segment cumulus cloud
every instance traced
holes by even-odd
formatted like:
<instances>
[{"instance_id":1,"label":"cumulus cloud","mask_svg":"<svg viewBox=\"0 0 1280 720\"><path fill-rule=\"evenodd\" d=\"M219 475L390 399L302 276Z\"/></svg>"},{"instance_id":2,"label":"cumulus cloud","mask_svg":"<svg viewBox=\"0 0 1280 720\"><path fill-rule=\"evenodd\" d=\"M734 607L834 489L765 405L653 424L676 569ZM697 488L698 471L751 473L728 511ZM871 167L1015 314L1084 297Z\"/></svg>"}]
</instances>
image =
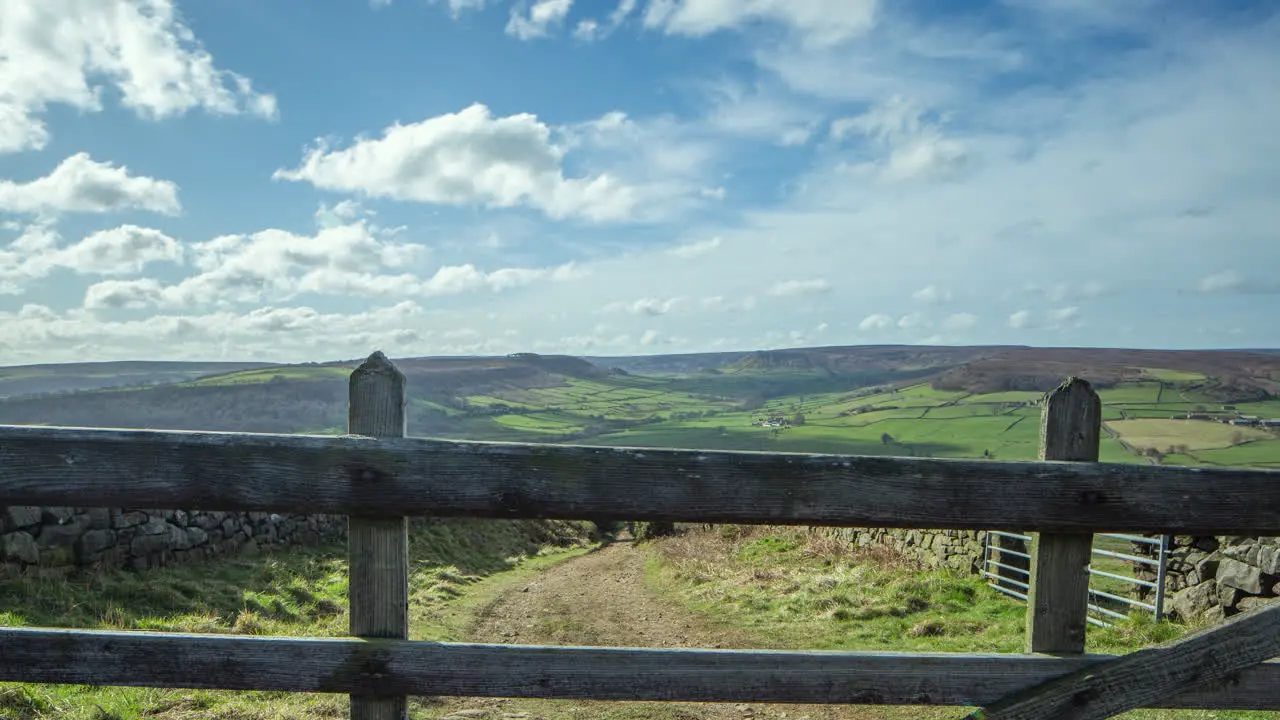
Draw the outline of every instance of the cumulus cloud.
<instances>
[{"instance_id":1,"label":"cumulus cloud","mask_svg":"<svg viewBox=\"0 0 1280 720\"><path fill-rule=\"evenodd\" d=\"M34 282L60 268L82 275L98 275L103 276L137 274L153 262L181 262L184 250L178 241L156 230L128 225L93 233L70 245L62 246L60 235L47 224L36 224L29 227L5 249L0 251L0 290L9 294L21 294Z\"/></svg>"},{"instance_id":2,"label":"cumulus cloud","mask_svg":"<svg viewBox=\"0 0 1280 720\"><path fill-rule=\"evenodd\" d=\"M0 153L45 148L50 136L42 116L51 105L65 105L81 112L101 112L104 94L119 95L119 104L147 119L165 119L199 108L220 115L248 114L271 119L277 115L275 96L255 90L249 78L217 67L212 57L180 17L172 0L41 0L37 2L0 2L0 73Z\"/></svg>"},{"instance_id":3,"label":"cumulus cloud","mask_svg":"<svg viewBox=\"0 0 1280 720\"><path fill-rule=\"evenodd\" d=\"M1011 328L1018 329L1028 329L1034 327L1034 320L1030 311L1026 310L1020 310L1011 314L1008 320L1008 324Z\"/></svg>"},{"instance_id":4,"label":"cumulus cloud","mask_svg":"<svg viewBox=\"0 0 1280 720\"><path fill-rule=\"evenodd\" d=\"M183 307L222 306L289 297L300 292L338 292L362 295L395 293L413 287L411 275L384 275L383 270L411 268L422 256L422 246L398 242L379 235L361 220L348 225L323 228L311 237L273 228L247 235L226 235L190 245L184 257L197 272L177 282L163 285L151 279L107 283L99 287L90 287L86 293L86 307L95 309L144 305ZM156 233L135 228L135 235L148 236Z\"/></svg>"},{"instance_id":5,"label":"cumulus cloud","mask_svg":"<svg viewBox=\"0 0 1280 720\"><path fill-rule=\"evenodd\" d=\"M323 228L310 237L272 228L248 235L225 235L189 247L189 263L200 271L172 284L162 284L150 278L99 283L86 289L84 308L95 310L148 306L180 308L231 307L245 303L289 300L302 293L360 297L432 297L484 291L496 293L542 281L560 282L581 278L587 273L573 262L546 268L507 267L485 272L471 264L439 266L429 277L416 272L426 252L421 245L396 241L358 221L347 225Z\"/></svg>"},{"instance_id":6,"label":"cumulus cloud","mask_svg":"<svg viewBox=\"0 0 1280 720\"><path fill-rule=\"evenodd\" d=\"M830 283L824 279L817 278L815 279L782 281L775 284L769 289L769 294L778 297L792 297L822 294L830 291Z\"/></svg>"},{"instance_id":7,"label":"cumulus cloud","mask_svg":"<svg viewBox=\"0 0 1280 720\"><path fill-rule=\"evenodd\" d=\"M525 113L495 118L483 104L474 104L456 113L449 113L407 125L396 124L385 129L381 137L360 139L344 150L331 149L323 139L308 151L297 169L278 169L272 176L278 179L308 182L321 189L443 205L481 205L493 208L532 207L555 219L578 217L596 221L625 220L631 213L636 200L633 190L607 174L578 178L566 178L561 164L566 150L553 142L551 129L533 115Z\"/></svg>"},{"instance_id":8,"label":"cumulus cloud","mask_svg":"<svg viewBox=\"0 0 1280 720\"><path fill-rule=\"evenodd\" d=\"M170 181L131 175L127 167L94 161L88 153L81 152L66 158L46 176L24 183L0 179L0 212L28 214L54 214L68 212L97 213L135 209L173 215L180 211L177 185Z\"/></svg>"},{"instance_id":9,"label":"cumulus cloud","mask_svg":"<svg viewBox=\"0 0 1280 720\"><path fill-rule=\"evenodd\" d=\"M945 289L941 289L935 286L931 285L914 292L911 297L918 302L929 304L939 304L951 301L951 292Z\"/></svg>"},{"instance_id":10,"label":"cumulus cloud","mask_svg":"<svg viewBox=\"0 0 1280 720\"><path fill-rule=\"evenodd\" d=\"M645 27L661 29L668 34L701 37L720 31L735 29L763 21L777 23L789 29L793 35L806 45L828 46L861 36L875 25L877 0L746 0L742 2L724 2L720 0L650 0L644 15Z\"/></svg>"},{"instance_id":11,"label":"cumulus cloud","mask_svg":"<svg viewBox=\"0 0 1280 720\"><path fill-rule=\"evenodd\" d=\"M429 326L430 313L411 300L354 312L323 312L309 306L264 306L241 312L223 311L188 314L159 314L133 320L105 320L94 313L78 310L57 312L46 306L30 304L18 312L0 312L0 342L14 358L23 361L80 361L86 356L104 360L137 359L140 348L159 343L166 348L166 357L181 360L208 360L220 357L231 360L261 359L284 362L360 357L379 347L393 356L433 354L481 354L510 351L510 341L493 338L448 340Z\"/></svg>"},{"instance_id":12,"label":"cumulus cloud","mask_svg":"<svg viewBox=\"0 0 1280 720\"><path fill-rule=\"evenodd\" d=\"M573 0L539 0L531 5L518 5L511 9L505 32L522 40L528 40L547 36L550 27L562 25L573 4Z\"/></svg>"},{"instance_id":13,"label":"cumulus cloud","mask_svg":"<svg viewBox=\"0 0 1280 720\"><path fill-rule=\"evenodd\" d=\"M863 331L874 331L888 329L894 324L893 318L887 315L878 313L866 316L859 324L859 329Z\"/></svg>"}]
</instances>

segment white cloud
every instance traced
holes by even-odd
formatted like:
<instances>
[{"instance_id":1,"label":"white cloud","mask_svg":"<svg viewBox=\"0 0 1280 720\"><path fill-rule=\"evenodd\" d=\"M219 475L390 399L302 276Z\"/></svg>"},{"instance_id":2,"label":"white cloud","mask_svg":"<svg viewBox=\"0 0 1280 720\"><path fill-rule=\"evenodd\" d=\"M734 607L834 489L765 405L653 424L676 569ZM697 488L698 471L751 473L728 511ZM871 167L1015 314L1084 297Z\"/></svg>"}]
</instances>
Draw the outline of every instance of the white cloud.
<instances>
[{"instance_id":1,"label":"white cloud","mask_svg":"<svg viewBox=\"0 0 1280 720\"><path fill-rule=\"evenodd\" d=\"M448 7L451 16L456 20L465 12L470 11L478 11L483 10L486 4L486 0L428 0L433 4L445 3ZM391 0L377 0L385 4L390 4Z\"/></svg>"},{"instance_id":2,"label":"white cloud","mask_svg":"<svg viewBox=\"0 0 1280 720\"><path fill-rule=\"evenodd\" d=\"M820 46L833 45L862 35L875 24L877 0L743 0L739 2L727 2L723 0L650 0L644 15L644 23L647 27L660 28L669 34L701 37L718 31L742 28L761 21L777 23L786 27L805 44Z\"/></svg>"},{"instance_id":3,"label":"white cloud","mask_svg":"<svg viewBox=\"0 0 1280 720\"><path fill-rule=\"evenodd\" d=\"M901 317L897 322L897 326L901 329L927 328L931 326L929 319L919 313L910 313Z\"/></svg>"},{"instance_id":4,"label":"white cloud","mask_svg":"<svg viewBox=\"0 0 1280 720\"><path fill-rule=\"evenodd\" d=\"M844 140L856 134L868 137L886 156L873 163L879 178L887 183L919 179L955 177L969 161L968 153L963 143L944 137L938 124L924 120L925 109L917 103L896 96L858 116L841 118L831 122L830 136L836 140Z\"/></svg>"},{"instance_id":5,"label":"white cloud","mask_svg":"<svg viewBox=\"0 0 1280 720\"><path fill-rule=\"evenodd\" d=\"M374 211L366 209L359 201L347 199L330 206L324 203L320 204L314 216L316 224L320 228L341 226L362 217L371 217L375 215Z\"/></svg>"},{"instance_id":6,"label":"white cloud","mask_svg":"<svg viewBox=\"0 0 1280 720\"><path fill-rule=\"evenodd\" d=\"M135 320L104 320L97 314L74 309L60 314L45 306L27 305L19 313L0 312L0 341L15 359L28 362L81 360L85 357L106 360L137 359L140 347L162 344L167 357L185 360L241 360L268 357L285 362L362 357L377 347L394 356L437 354L478 354L503 352L510 343L487 337L448 341L431 326L433 315L411 300L356 312L322 312L308 306L266 306L242 312L214 312L185 315L162 314Z\"/></svg>"},{"instance_id":7,"label":"white cloud","mask_svg":"<svg viewBox=\"0 0 1280 720\"><path fill-rule=\"evenodd\" d=\"M817 130L821 121L821 112L807 102L768 86L749 87L740 82L721 81L704 86L712 107L703 121L717 133L764 139L785 147L804 145Z\"/></svg>"},{"instance_id":8,"label":"white cloud","mask_svg":"<svg viewBox=\"0 0 1280 720\"><path fill-rule=\"evenodd\" d=\"M171 215L177 214L180 209L177 185L170 181L130 175L127 167L94 161L88 153L81 152L67 158L57 165L49 175L24 183L0 179L0 212L31 214L54 214L68 212L89 212L100 213L132 209L145 210Z\"/></svg>"},{"instance_id":9,"label":"white cloud","mask_svg":"<svg viewBox=\"0 0 1280 720\"><path fill-rule=\"evenodd\" d=\"M874 331L887 329L894 324L893 319L887 315L879 313L866 316L859 324L859 329L863 331Z\"/></svg>"},{"instance_id":10,"label":"white cloud","mask_svg":"<svg viewBox=\"0 0 1280 720\"><path fill-rule=\"evenodd\" d=\"M943 327L948 330L955 331L965 331L974 328L978 323L979 319L976 315L969 313L957 313L949 316L943 321Z\"/></svg>"},{"instance_id":11,"label":"white cloud","mask_svg":"<svg viewBox=\"0 0 1280 720\"><path fill-rule=\"evenodd\" d=\"M610 303L603 308L604 312L622 312L639 316L654 316L665 315L681 302L681 298L671 298L663 299L647 297L629 303L621 302Z\"/></svg>"},{"instance_id":12,"label":"white cloud","mask_svg":"<svg viewBox=\"0 0 1280 720\"><path fill-rule=\"evenodd\" d=\"M475 103L461 111L433 117L414 124L389 126L378 139L360 139L344 150L331 150L323 139L310 149L297 169L275 171L273 178L308 182L322 189L443 205L479 205L502 208L526 206L538 209L553 219L579 217L599 221L627 219L636 201L633 190L607 174L581 178L565 178L561 165L565 150L552 142L551 129L530 113L494 118L486 106Z\"/></svg>"},{"instance_id":13,"label":"white cloud","mask_svg":"<svg viewBox=\"0 0 1280 720\"><path fill-rule=\"evenodd\" d=\"M949 290L930 285L914 292L912 298L921 303L937 305L950 301L952 296Z\"/></svg>"},{"instance_id":14,"label":"white cloud","mask_svg":"<svg viewBox=\"0 0 1280 720\"><path fill-rule=\"evenodd\" d=\"M586 41L597 41L606 38L616 30L634 10L638 4L637 0L619 0L618 4L604 23L593 19L585 19L580 21L573 32L576 38Z\"/></svg>"},{"instance_id":15,"label":"white cloud","mask_svg":"<svg viewBox=\"0 0 1280 720\"><path fill-rule=\"evenodd\" d=\"M538 0L530 6L519 5L511 9L505 32L522 40L528 40L547 36L549 27L562 25L573 4L573 0ZM522 15L522 10L527 10L527 15Z\"/></svg>"},{"instance_id":16,"label":"white cloud","mask_svg":"<svg viewBox=\"0 0 1280 720\"><path fill-rule=\"evenodd\" d=\"M184 250L176 240L156 230L128 225L93 233L72 245L61 247L61 236L48 224L35 224L24 229L23 233L4 250L0 250L0 292L7 294L23 294L35 280L46 277L59 267L81 275L123 275L140 273L147 265L158 262L181 262Z\"/></svg>"},{"instance_id":17,"label":"white cloud","mask_svg":"<svg viewBox=\"0 0 1280 720\"><path fill-rule=\"evenodd\" d=\"M50 261L83 274L120 275L140 273L148 264L158 262L179 263L183 258L183 249L179 242L157 230L130 225L123 225L116 228L97 232L53 255Z\"/></svg>"},{"instance_id":18,"label":"white cloud","mask_svg":"<svg viewBox=\"0 0 1280 720\"><path fill-rule=\"evenodd\" d=\"M1223 271L1204 277L1199 284L1199 289L1203 292L1212 292L1226 290L1233 290L1237 289L1243 285L1243 279L1235 271Z\"/></svg>"},{"instance_id":19,"label":"white cloud","mask_svg":"<svg viewBox=\"0 0 1280 720\"><path fill-rule=\"evenodd\" d=\"M1074 306L1052 309L1048 314L1055 329L1062 329L1068 327L1078 327L1081 323L1081 312L1079 307Z\"/></svg>"},{"instance_id":20,"label":"white cloud","mask_svg":"<svg viewBox=\"0 0 1280 720\"><path fill-rule=\"evenodd\" d=\"M720 247L722 241L719 235L705 240L692 242L672 248L667 251L670 254L683 259L691 259L709 254Z\"/></svg>"},{"instance_id":21,"label":"white cloud","mask_svg":"<svg viewBox=\"0 0 1280 720\"><path fill-rule=\"evenodd\" d=\"M1198 290L1203 293L1276 294L1280 294L1280 281L1272 279L1264 280L1245 277L1234 271L1226 270L1202 278L1198 284Z\"/></svg>"},{"instance_id":22,"label":"white cloud","mask_svg":"<svg viewBox=\"0 0 1280 720\"><path fill-rule=\"evenodd\" d=\"M86 291L86 307L112 307L104 299L128 298L129 305L144 304L178 307L227 306L240 303L289 298L300 292L348 293L355 295L387 294L416 288L417 282L411 274L383 275L383 270L413 268L421 259L425 250L419 245L395 241L360 220L349 225L324 227L311 237L272 228L247 235L227 235L191 245L185 256L198 272L175 283L162 285L151 279L108 284Z\"/></svg>"},{"instance_id":23,"label":"white cloud","mask_svg":"<svg viewBox=\"0 0 1280 720\"><path fill-rule=\"evenodd\" d=\"M637 219L668 221L702 205L709 199L723 200L725 191L709 182L717 162L724 153L723 141L702 124L679 121L667 115L641 119L633 118L620 111L610 111L595 119L556 128L562 147L590 160L592 166L604 168L627 187L632 200L631 213Z\"/></svg>"},{"instance_id":24,"label":"white cloud","mask_svg":"<svg viewBox=\"0 0 1280 720\"><path fill-rule=\"evenodd\" d=\"M815 279L782 281L775 284L769 290L770 295L781 297L789 297L821 294L830 291L830 283L824 279L817 278Z\"/></svg>"},{"instance_id":25,"label":"white cloud","mask_svg":"<svg viewBox=\"0 0 1280 720\"><path fill-rule=\"evenodd\" d=\"M145 118L162 119L184 114L195 108L222 115L249 114L272 119L277 113L275 96L255 91L249 78L216 67L214 60L177 13L172 0L11 0L0 5L0 89L0 152L42 149L49 142L49 131L41 117L50 105L61 104L82 112L101 112L106 88L119 95L119 104Z\"/></svg>"},{"instance_id":26,"label":"white cloud","mask_svg":"<svg viewBox=\"0 0 1280 720\"><path fill-rule=\"evenodd\" d=\"M1031 312L1027 310L1020 310L1010 314L1008 322L1009 327L1016 329L1028 329L1034 327L1034 321Z\"/></svg>"}]
</instances>

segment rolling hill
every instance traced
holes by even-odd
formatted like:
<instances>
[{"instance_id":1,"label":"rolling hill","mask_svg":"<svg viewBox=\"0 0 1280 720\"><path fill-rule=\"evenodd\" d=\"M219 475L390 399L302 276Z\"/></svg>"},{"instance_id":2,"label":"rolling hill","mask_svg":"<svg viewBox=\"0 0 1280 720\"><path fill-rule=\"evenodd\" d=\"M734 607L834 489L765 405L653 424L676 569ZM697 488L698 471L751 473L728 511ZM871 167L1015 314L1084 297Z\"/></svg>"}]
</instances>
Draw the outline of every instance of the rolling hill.
<instances>
[{"instance_id":1,"label":"rolling hill","mask_svg":"<svg viewBox=\"0 0 1280 720\"><path fill-rule=\"evenodd\" d=\"M1104 460L1280 467L1280 435L1261 424L1280 415L1280 354L1245 351L1181 351L1079 348L856 346L620 358L591 358L523 353L502 357L426 357L395 360L408 378L409 426L413 435L466 439L1014 459L1035 457L1039 397L1069 374L1090 379L1103 398L1107 421ZM0 400L0 423L301 433L339 433L345 431L347 378L357 360L293 365L181 363L110 363L58 366L54 376L23 368L0 368L9 396ZM56 392L43 391L52 376L63 383Z\"/></svg>"}]
</instances>

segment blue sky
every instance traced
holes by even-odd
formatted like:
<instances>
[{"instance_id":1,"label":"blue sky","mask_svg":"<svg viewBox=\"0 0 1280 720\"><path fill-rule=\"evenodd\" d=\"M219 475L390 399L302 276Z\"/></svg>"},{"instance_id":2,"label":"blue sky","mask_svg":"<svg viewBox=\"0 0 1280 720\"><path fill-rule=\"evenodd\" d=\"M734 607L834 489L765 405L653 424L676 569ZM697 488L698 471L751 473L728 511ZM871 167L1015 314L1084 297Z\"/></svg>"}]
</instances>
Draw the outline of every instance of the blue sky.
<instances>
[{"instance_id":1,"label":"blue sky","mask_svg":"<svg viewBox=\"0 0 1280 720\"><path fill-rule=\"evenodd\" d=\"M1279 347L1280 294L1280 14L1271 3L1027 0L960 3L851 0L339 0L301 5L280 0L0 0L0 364L137 358L307 360L359 357L379 348L394 356L533 352L605 355L879 343L1161 347Z\"/></svg>"}]
</instances>

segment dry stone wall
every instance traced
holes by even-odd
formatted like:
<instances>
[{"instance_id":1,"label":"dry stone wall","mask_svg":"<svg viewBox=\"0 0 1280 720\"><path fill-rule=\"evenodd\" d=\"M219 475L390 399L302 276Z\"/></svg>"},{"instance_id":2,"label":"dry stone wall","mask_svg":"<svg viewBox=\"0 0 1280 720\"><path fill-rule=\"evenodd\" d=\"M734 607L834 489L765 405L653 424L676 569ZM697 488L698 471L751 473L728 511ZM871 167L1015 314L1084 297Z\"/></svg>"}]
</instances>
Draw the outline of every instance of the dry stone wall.
<instances>
[{"instance_id":1,"label":"dry stone wall","mask_svg":"<svg viewBox=\"0 0 1280 720\"><path fill-rule=\"evenodd\" d=\"M922 567L931 569L944 568L975 574L981 571L986 535L985 531L864 528L827 528L827 532L858 547L879 546L892 548Z\"/></svg>"},{"instance_id":2,"label":"dry stone wall","mask_svg":"<svg viewBox=\"0 0 1280 720\"><path fill-rule=\"evenodd\" d=\"M5 506L0 512L0 559L6 572L37 570L65 571L80 568L116 568L143 569L266 546L296 543L313 543L345 536L347 525L346 516L281 514L261 512L216 512L150 509Z\"/></svg>"},{"instance_id":3,"label":"dry stone wall","mask_svg":"<svg viewBox=\"0 0 1280 720\"><path fill-rule=\"evenodd\" d=\"M1177 619L1216 621L1280 598L1280 537L1221 536L1217 537L1175 536L1172 540L1166 574L1166 612ZM975 575L981 571L987 533L980 531L883 529L879 528L827 528L829 534L860 547L879 546L891 548L924 568L946 568ZM1152 582L1156 579L1155 567L1133 563L1135 577ZM1134 543L1132 554L1154 558L1158 551L1153 545ZM1026 568L1026 561L1016 554L1002 555L994 557L1007 565ZM997 547L1024 553L1028 551L1023 543L1000 538ZM1134 586L1139 600L1153 602L1154 589ZM1001 570L999 574L1025 583L1026 576ZM999 584L1023 593L1022 588L999 579Z\"/></svg>"},{"instance_id":4,"label":"dry stone wall","mask_svg":"<svg viewBox=\"0 0 1280 720\"><path fill-rule=\"evenodd\" d=\"M1166 573L1166 607L1171 614L1185 620L1219 620L1271 601L1280 595L1280 537L1217 536L1173 536ZM1150 581L1155 581L1155 568L1139 564L1135 577ZM1156 549L1151 546L1135 544L1134 554L1153 557ZM1154 590L1144 588L1140 598L1148 602Z\"/></svg>"}]
</instances>

